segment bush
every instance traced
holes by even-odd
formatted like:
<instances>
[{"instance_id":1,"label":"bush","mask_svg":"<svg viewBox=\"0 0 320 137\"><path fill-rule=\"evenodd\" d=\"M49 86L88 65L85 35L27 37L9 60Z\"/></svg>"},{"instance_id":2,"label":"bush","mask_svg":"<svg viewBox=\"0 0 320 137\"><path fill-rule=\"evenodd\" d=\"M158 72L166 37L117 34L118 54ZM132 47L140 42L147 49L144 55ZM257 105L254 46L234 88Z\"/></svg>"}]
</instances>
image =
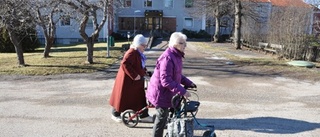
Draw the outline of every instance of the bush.
<instances>
[{"instance_id":1,"label":"bush","mask_svg":"<svg viewBox=\"0 0 320 137\"><path fill-rule=\"evenodd\" d=\"M182 33L184 34L189 38L195 38L195 35L197 35L197 32L195 31L184 29L182 29Z\"/></svg>"},{"instance_id":2,"label":"bush","mask_svg":"<svg viewBox=\"0 0 320 137\"><path fill-rule=\"evenodd\" d=\"M200 31L196 34L196 38L211 38L211 35L207 32L204 30L198 30Z\"/></svg>"},{"instance_id":3,"label":"bush","mask_svg":"<svg viewBox=\"0 0 320 137\"><path fill-rule=\"evenodd\" d=\"M12 44L8 34L5 28L0 28L0 53L3 52L3 53L10 52L15 52L15 48L14 48L13 44Z\"/></svg>"},{"instance_id":4,"label":"bush","mask_svg":"<svg viewBox=\"0 0 320 137\"><path fill-rule=\"evenodd\" d=\"M224 34L226 35L220 35L219 38L219 42L224 42L228 39L230 39L230 35L228 34Z\"/></svg>"},{"instance_id":5,"label":"bush","mask_svg":"<svg viewBox=\"0 0 320 137\"><path fill-rule=\"evenodd\" d=\"M36 33L35 29L29 29L25 31L21 31L17 33L19 37L22 37L22 39L21 43L23 52L29 52L33 51L37 48L40 47L40 44L38 40L36 35L31 35ZM5 28L0 28L0 52L6 53L11 52L15 52L15 48L9 37L8 33Z\"/></svg>"},{"instance_id":6,"label":"bush","mask_svg":"<svg viewBox=\"0 0 320 137\"><path fill-rule=\"evenodd\" d=\"M112 32L111 36L114 37L114 40L127 40L127 37L122 35L123 34Z\"/></svg>"},{"instance_id":7,"label":"bush","mask_svg":"<svg viewBox=\"0 0 320 137\"><path fill-rule=\"evenodd\" d=\"M198 32L190 30L184 29L183 28L182 33L183 33L189 38L196 38L205 39L209 38L210 40L211 36L211 35L204 30L199 30Z\"/></svg>"},{"instance_id":8,"label":"bush","mask_svg":"<svg viewBox=\"0 0 320 137\"><path fill-rule=\"evenodd\" d=\"M320 48L320 36L316 36L310 35L311 36L307 36L307 42L309 46L319 46Z\"/></svg>"}]
</instances>

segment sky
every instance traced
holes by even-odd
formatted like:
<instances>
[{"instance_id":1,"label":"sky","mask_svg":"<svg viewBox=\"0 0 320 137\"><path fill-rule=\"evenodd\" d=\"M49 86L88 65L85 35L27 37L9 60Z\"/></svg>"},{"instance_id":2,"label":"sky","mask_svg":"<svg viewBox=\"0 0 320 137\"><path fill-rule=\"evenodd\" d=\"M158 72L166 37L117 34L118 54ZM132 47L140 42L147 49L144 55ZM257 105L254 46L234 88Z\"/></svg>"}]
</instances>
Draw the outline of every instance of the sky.
<instances>
[{"instance_id":1,"label":"sky","mask_svg":"<svg viewBox=\"0 0 320 137\"><path fill-rule=\"evenodd\" d=\"M319 9L320 7L320 0L303 0L307 3L318 5Z\"/></svg>"}]
</instances>

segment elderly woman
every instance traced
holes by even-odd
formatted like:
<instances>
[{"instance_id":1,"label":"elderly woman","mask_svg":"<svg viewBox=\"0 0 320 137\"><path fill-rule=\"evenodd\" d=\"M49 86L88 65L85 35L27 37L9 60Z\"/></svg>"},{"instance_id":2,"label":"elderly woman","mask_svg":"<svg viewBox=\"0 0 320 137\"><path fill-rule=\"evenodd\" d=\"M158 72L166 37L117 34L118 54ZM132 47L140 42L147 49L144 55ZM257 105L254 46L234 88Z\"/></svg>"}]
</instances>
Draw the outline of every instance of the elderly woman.
<instances>
[{"instance_id":1,"label":"elderly woman","mask_svg":"<svg viewBox=\"0 0 320 137\"><path fill-rule=\"evenodd\" d=\"M164 128L166 124L169 113L169 108L173 106L171 106L171 99L175 94L179 94L186 97L190 97L190 94L182 85L189 87L196 87L196 85L182 74L182 58L184 58L184 51L186 47L186 42L187 36L179 32L174 32L171 36L169 42L169 48L166 49L158 59L152 76L149 83L146 96L149 102L156 107L156 117L153 128L153 137L162 137Z\"/></svg>"},{"instance_id":2,"label":"elderly woman","mask_svg":"<svg viewBox=\"0 0 320 137\"><path fill-rule=\"evenodd\" d=\"M147 45L147 41L143 35L139 34L134 37L133 42L129 50L125 54L121 62L120 67L117 74L113 89L109 102L113 108L112 113L112 119L118 122L122 122L120 114L124 111L128 109L133 109L131 110L137 111L141 109L146 106L147 106L146 101L144 86L144 82L143 78L146 74L146 68L145 64L147 59L143 53ZM145 110L140 117L141 121L146 122L153 122L153 118L148 114L148 110Z\"/></svg>"}]
</instances>

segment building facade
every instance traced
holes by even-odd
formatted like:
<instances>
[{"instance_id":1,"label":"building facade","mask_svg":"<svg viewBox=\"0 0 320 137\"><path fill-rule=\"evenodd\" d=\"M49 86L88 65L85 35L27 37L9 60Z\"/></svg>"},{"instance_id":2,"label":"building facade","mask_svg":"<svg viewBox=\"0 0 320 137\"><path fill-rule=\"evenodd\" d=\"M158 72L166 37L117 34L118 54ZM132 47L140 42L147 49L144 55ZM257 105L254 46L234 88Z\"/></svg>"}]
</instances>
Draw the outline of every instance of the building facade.
<instances>
[{"instance_id":1,"label":"building facade","mask_svg":"<svg viewBox=\"0 0 320 137\"><path fill-rule=\"evenodd\" d=\"M55 44L69 44L83 42L83 38L80 36L79 29L79 22L73 19L68 18L66 19L59 19L61 20L57 21L56 28L55 40ZM104 25L103 29L100 31L98 41L104 41L107 39L108 35L108 23L107 21ZM87 34L91 34L94 30L93 28L93 24L91 19L90 18L87 24L86 31ZM40 27L37 28L38 32L38 37L40 41L40 43L44 43L44 35Z\"/></svg>"},{"instance_id":2,"label":"building facade","mask_svg":"<svg viewBox=\"0 0 320 137\"><path fill-rule=\"evenodd\" d=\"M191 13L196 7L195 0L121 0L113 2L114 7L109 7L109 13L111 14L105 24L99 35L98 41L106 41L109 35L113 32L119 33L126 36L130 31L131 36L138 33L143 33L148 35L151 30L159 30L162 32L169 34L176 31L181 31L184 29L194 31L204 30L213 35L215 31L215 23L214 18L207 18L206 15L195 15ZM55 40L55 44L69 44L83 42L83 40L79 33L79 21L71 18L62 18L57 22ZM233 20L229 17L223 17L221 25L221 35L227 34L231 34L233 26ZM94 32L92 20L89 19L86 29L87 34ZM42 33L41 28L38 28L38 36L41 42L44 43L44 36ZM120 1L122 3L116 3Z\"/></svg>"},{"instance_id":3,"label":"building facade","mask_svg":"<svg viewBox=\"0 0 320 137\"><path fill-rule=\"evenodd\" d=\"M181 31L182 29L186 29L195 31L199 31L200 29L205 30L205 23L206 21L205 16L195 17L191 16L188 12L189 9L193 8L194 4L194 0L121 0L121 7L115 10L114 23L114 31L122 33L129 32L133 33L134 31L139 32L143 31L147 32L151 30L160 30L166 32L170 32Z\"/></svg>"}]
</instances>

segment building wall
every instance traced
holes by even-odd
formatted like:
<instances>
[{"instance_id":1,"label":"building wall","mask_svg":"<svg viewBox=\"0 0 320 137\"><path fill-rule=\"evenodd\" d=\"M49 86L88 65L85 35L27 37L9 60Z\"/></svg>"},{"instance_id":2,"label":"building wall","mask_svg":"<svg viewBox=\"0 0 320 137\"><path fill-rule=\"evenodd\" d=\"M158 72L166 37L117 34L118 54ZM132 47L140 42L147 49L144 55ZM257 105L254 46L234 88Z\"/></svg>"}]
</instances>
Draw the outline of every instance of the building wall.
<instances>
[{"instance_id":1,"label":"building wall","mask_svg":"<svg viewBox=\"0 0 320 137\"><path fill-rule=\"evenodd\" d=\"M116 13L115 18L115 26L114 30L117 31L128 31L121 26L120 27L121 21L120 19L126 17L128 21L129 20L135 20L131 18L137 17L136 18L136 26L139 30L138 24L139 18L141 19L145 17L144 13L145 13L146 10L162 10L163 12L163 28L175 29L175 31L180 31L185 28L186 29L197 31L201 29L204 29L203 22L202 18L195 18L190 16L186 11L189 9L185 7L185 0L173 0L173 7L171 8L165 7L165 0L152 0L152 7L144 7L144 0L132 0L131 3L131 7L125 7L119 8L114 12ZM186 26L185 18L193 18L191 26ZM176 23L172 23L171 21L174 21L175 19ZM134 12L136 11L141 11L139 12ZM165 23L165 22L169 22L170 23ZM134 27L129 27L132 28Z\"/></svg>"},{"instance_id":2,"label":"building wall","mask_svg":"<svg viewBox=\"0 0 320 137\"><path fill-rule=\"evenodd\" d=\"M70 19L70 24L64 25L63 26L62 20L59 20L56 25L56 29L55 44L69 44L82 42L84 41L79 32L79 26L80 26L78 21L73 19ZM100 30L98 41L104 41L107 39L108 35L108 21L106 21L101 31ZM37 28L38 36L40 43L43 44L45 43L44 35L41 27L38 26ZM93 24L88 24L86 29L86 33L90 36L93 31L94 31L93 26ZM102 18L98 16L98 22L99 24Z\"/></svg>"}]
</instances>

